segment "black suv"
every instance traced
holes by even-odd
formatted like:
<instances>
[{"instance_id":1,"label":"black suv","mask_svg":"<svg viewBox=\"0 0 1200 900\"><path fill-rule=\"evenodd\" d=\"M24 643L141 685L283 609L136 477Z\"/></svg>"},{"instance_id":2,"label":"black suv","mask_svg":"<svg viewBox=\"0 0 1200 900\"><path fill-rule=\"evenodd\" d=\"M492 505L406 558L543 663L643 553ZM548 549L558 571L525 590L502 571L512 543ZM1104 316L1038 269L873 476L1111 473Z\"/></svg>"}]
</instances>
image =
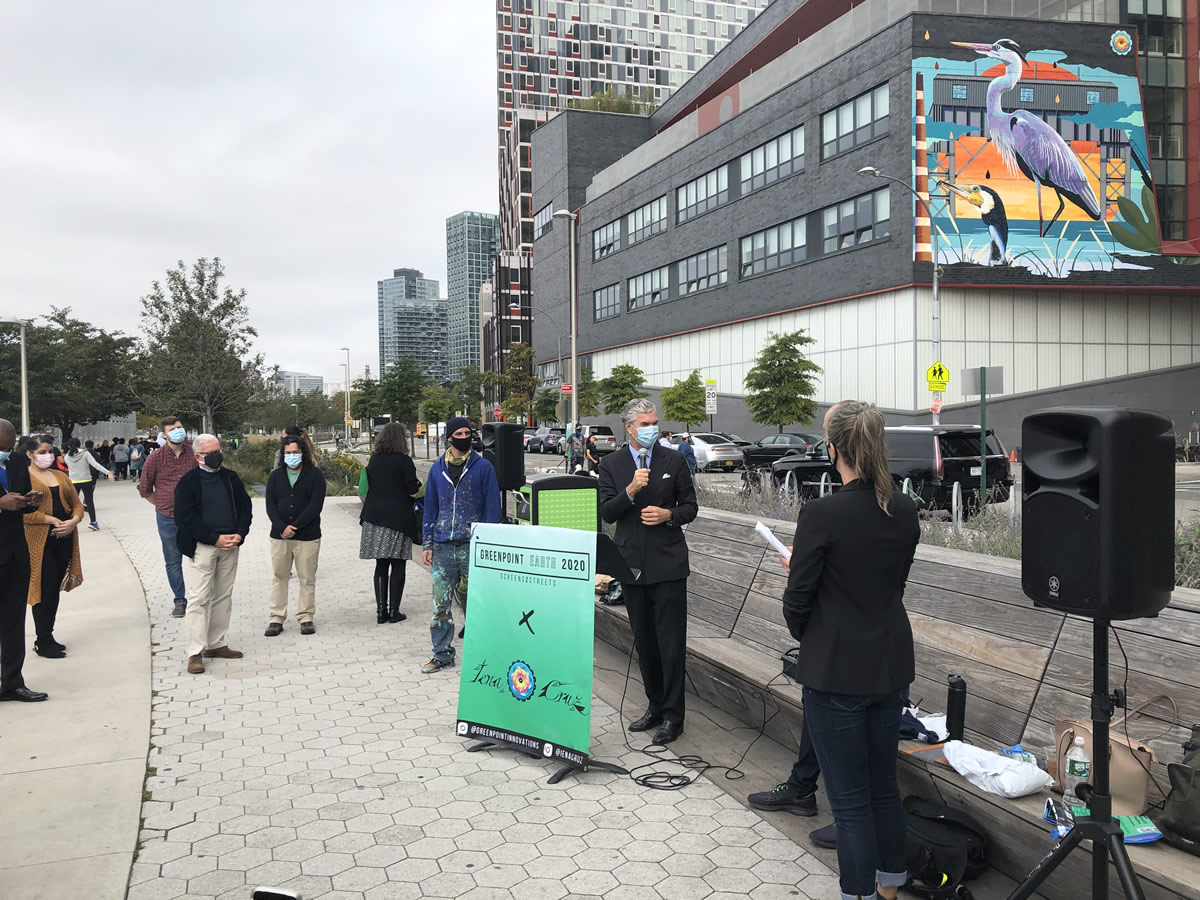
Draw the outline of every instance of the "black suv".
<instances>
[{"instance_id":1,"label":"black suv","mask_svg":"<svg viewBox=\"0 0 1200 900\"><path fill-rule=\"evenodd\" d=\"M960 484L965 511L978 508L981 462L978 425L939 425L935 426L901 426L884 428L889 454L889 467L894 484L899 487L907 478L914 493L921 498L923 508L945 510L952 508L953 487L956 482ZM785 457L772 464L772 484L776 487L793 486L804 496L817 496L823 473L828 473L834 484L838 484L838 476L821 444L821 456L813 458L798 454ZM989 429L987 436L987 482L988 500L993 503L1007 501L1013 483L1008 456L999 438Z\"/></svg>"}]
</instances>

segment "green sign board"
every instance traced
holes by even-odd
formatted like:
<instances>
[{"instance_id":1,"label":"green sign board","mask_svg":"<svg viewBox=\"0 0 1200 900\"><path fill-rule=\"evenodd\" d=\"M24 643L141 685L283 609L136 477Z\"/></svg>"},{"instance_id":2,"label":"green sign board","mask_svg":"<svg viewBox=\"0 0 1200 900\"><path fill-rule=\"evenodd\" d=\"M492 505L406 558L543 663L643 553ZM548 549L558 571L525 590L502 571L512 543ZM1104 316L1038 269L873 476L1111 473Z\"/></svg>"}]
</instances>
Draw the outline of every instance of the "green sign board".
<instances>
[{"instance_id":1,"label":"green sign board","mask_svg":"<svg viewBox=\"0 0 1200 900\"><path fill-rule=\"evenodd\" d=\"M596 533L547 527L479 524L473 529L468 597L470 617L462 652L457 724L458 735L510 745L525 752L582 766L588 759L592 697Z\"/></svg>"}]
</instances>

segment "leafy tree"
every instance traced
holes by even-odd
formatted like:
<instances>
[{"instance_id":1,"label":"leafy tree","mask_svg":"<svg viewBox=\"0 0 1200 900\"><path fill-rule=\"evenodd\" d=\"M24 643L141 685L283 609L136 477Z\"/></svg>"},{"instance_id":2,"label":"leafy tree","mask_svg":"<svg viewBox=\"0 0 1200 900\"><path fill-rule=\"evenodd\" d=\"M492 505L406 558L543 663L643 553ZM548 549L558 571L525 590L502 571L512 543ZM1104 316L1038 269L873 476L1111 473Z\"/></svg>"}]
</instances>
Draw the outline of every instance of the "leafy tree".
<instances>
[{"instance_id":1,"label":"leafy tree","mask_svg":"<svg viewBox=\"0 0 1200 900\"><path fill-rule=\"evenodd\" d=\"M558 389L546 387L538 390L534 400L534 414L538 422L542 424L558 421L558 409L561 396Z\"/></svg>"},{"instance_id":2,"label":"leafy tree","mask_svg":"<svg viewBox=\"0 0 1200 900\"><path fill-rule=\"evenodd\" d=\"M504 398L500 404L507 417L521 416L532 417L534 402L540 383L539 379L533 374L534 350L528 343L521 343L513 346L504 359L505 371L501 373L488 373L485 379L488 386L501 388Z\"/></svg>"},{"instance_id":3,"label":"leafy tree","mask_svg":"<svg viewBox=\"0 0 1200 900\"><path fill-rule=\"evenodd\" d=\"M760 424L774 424L781 433L784 426L792 424L811 424L818 408L813 397L816 391L816 382L823 369L807 358L801 348L814 343L815 339L802 330L770 336L745 378L746 400L754 421Z\"/></svg>"},{"instance_id":4,"label":"leafy tree","mask_svg":"<svg viewBox=\"0 0 1200 900\"><path fill-rule=\"evenodd\" d=\"M381 414L392 416L393 420L407 424L411 429L417 420L422 390L427 382L421 367L412 355L405 355L381 378L379 385L379 395Z\"/></svg>"},{"instance_id":5,"label":"leafy tree","mask_svg":"<svg viewBox=\"0 0 1200 900\"><path fill-rule=\"evenodd\" d=\"M658 105L651 101L649 91L641 92L627 91L619 94L612 86L601 92L596 92L589 98L569 101L568 108L573 108L605 112L648 115L656 109Z\"/></svg>"},{"instance_id":6,"label":"leafy tree","mask_svg":"<svg viewBox=\"0 0 1200 900\"><path fill-rule=\"evenodd\" d=\"M598 399L603 405L605 414L618 414L630 400L650 396L641 389L644 384L644 372L631 364L622 364L613 368L609 376L601 380L597 385Z\"/></svg>"},{"instance_id":7,"label":"leafy tree","mask_svg":"<svg viewBox=\"0 0 1200 900\"><path fill-rule=\"evenodd\" d=\"M431 426L431 431L436 429L436 423L448 421L454 408L454 400L447 390L435 384L429 384L421 391L421 412L422 420Z\"/></svg>"},{"instance_id":8,"label":"leafy tree","mask_svg":"<svg viewBox=\"0 0 1200 900\"><path fill-rule=\"evenodd\" d=\"M211 432L243 423L262 375L263 356L251 354L252 340L258 333L250 324L245 292L220 287L225 271L219 258L198 258L189 272L182 261L166 274L166 286L155 280L150 293L141 298L141 318L148 379L142 392L143 405L159 412L199 418L202 430Z\"/></svg>"},{"instance_id":9,"label":"leafy tree","mask_svg":"<svg viewBox=\"0 0 1200 900\"><path fill-rule=\"evenodd\" d=\"M380 382L369 379L357 379L352 383L351 402L351 416L356 419L371 419L384 414L381 395Z\"/></svg>"},{"instance_id":10,"label":"leafy tree","mask_svg":"<svg viewBox=\"0 0 1200 900\"><path fill-rule=\"evenodd\" d=\"M600 415L601 402L599 382L595 381L592 367L583 367L579 373L578 383L574 386L577 396L577 405L580 418Z\"/></svg>"},{"instance_id":11,"label":"leafy tree","mask_svg":"<svg viewBox=\"0 0 1200 900\"><path fill-rule=\"evenodd\" d=\"M465 415L469 418L476 419L482 419L483 397L482 391L485 381L484 373L473 367L465 366L459 368L457 375L450 388L450 394L456 404L461 404Z\"/></svg>"},{"instance_id":12,"label":"leafy tree","mask_svg":"<svg viewBox=\"0 0 1200 900\"><path fill-rule=\"evenodd\" d=\"M26 359L31 428L39 425L59 427L65 444L76 426L99 422L135 411L139 374L134 362L134 339L117 332L108 332L71 316L71 308L53 308L42 324L30 324L26 330ZM20 423L20 338L18 328L0 328L0 416Z\"/></svg>"},{"instance_id":13,"label":"leafy tree","mask_svg":"<svg viewBox=\"0 0 1200 900\"><path fill-rule=\"evenodd\" d=\"M698 370L694 370L685 380L675 380L672 386L663 388L660 393L661 411L665 420L683 422L689 431L694 423L703 421L707 416L705 400L705 387Z\"/></svg>"}]
</instances>

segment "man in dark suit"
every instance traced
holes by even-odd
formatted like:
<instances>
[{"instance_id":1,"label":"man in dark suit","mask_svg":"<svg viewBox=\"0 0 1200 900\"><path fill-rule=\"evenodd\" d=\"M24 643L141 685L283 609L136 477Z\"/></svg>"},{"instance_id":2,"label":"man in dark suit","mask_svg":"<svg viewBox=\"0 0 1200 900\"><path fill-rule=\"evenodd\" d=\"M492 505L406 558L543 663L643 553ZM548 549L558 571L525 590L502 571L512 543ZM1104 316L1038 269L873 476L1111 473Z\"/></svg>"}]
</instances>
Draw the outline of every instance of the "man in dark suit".
<instances>
[{"instance_id":1,"label":"man in dark suit","mask_svg":"<svg viewBox=\"0 0 1200 900\"><path fill-rule=\"evenodd\" d=\"M10 482L7 461L14 450L17 436L13 424L0 418L0 701L36 702L47 700L47 694L26 688L22 675L25 652L25 621L30 571L29 555L24 532L23 516L38 509L42 494L30 490L30 480L25 467L13 466Z\"/></svg>"},{"instance_id":2,"label":"man in dark suit","mask_svg":"<svg viewBox=\"0 0 1200 900\"><path fill-rule=\"evenodd\" d=\"M677 739L683 730L687 607L686 580L690 572L687 546L682 527L696 518L697 504L692 479L682 454L659 444L658 414L652 402L643 398L628 402L620 415L629 441L626 447L606 456L599 466L599 499L604 520L617 525L614 540L637 580L622 586L649 705L644 715L629 725L630 731L645 731L658 727L653 742L664 745Z\"/></svg>"}]
</instances>

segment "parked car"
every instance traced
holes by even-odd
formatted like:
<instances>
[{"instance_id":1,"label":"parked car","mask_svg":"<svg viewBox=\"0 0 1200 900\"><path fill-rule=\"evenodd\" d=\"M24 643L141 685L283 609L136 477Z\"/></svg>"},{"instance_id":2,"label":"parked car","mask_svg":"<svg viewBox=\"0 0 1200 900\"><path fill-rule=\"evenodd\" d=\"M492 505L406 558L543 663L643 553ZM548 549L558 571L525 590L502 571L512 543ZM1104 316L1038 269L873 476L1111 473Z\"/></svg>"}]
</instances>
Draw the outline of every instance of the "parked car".
<instances>
[{"instance_id":1,"label":"parked car","mask_svg":"<svg viewBox=\"0 0 1200 900\"><path fill-rule=\"evenodd\" d=\"M582 425L582 436L585 443L591 436L596 438L594 453L598 456L603 456L616 450L619 445L611 427L602 425Z\"/></svg>"},{"instance_id":2,"label":"parked car","mask_svg":"<svg viewBox=\"0 0 1200 900\"><path fill-rule=\"evenodd\" d=\"M952 507L953 487L956 482L960 484L965 515L979 507L979 482L982 465L978 425L940 425L936 426L901 426L885 428L890 470L894 484L898 487L908 478L924 509L947 510ZM771 482L775 487L799 491L802 496L817 496L823 474L828 473L835 487L840 481L821 441L818 455L795 454L778 459L771 467ZM987 436L987 489L989 502L1007 502L1013 483L1008 454L999 438L989 429Z\"/></svg>"},{"instance_id":3,"label":"parked car","mask_svg":"<svg viewBox=\"0 0 1200 900\"><path fill-rule=\"evenodd\" d=\"M804 455L823 440L819 434L796 433L782 433L765 436L749 446L742 448L744 463L747 467L765 467L790 453Z\"/></svg>"},{"instance_id":4,"label":"parked car","mask_svg":"<svg viewBox=\"0 0 1200 900\"><path fill-rule=\"evenodd\" d=\"M691 443L695 454L697 471L724 470L731 471L743 467L742 449L720 434L712 433L690 433ZM671 440L673 445L678 446L684 436L676 433Z\"/></svg>"},{"instance_id":5,"label":"parked car","mask_svg":"<svg viewBox=\"0 0 1200 900\"><path fill-rule=\"evenodd\" d=\"M530 440L536 433L538 429L532 428L524 428L522 439L523 441L523 448L525 452L530 452Z\"/></svg>"},{"instance_id":6,"label":"parked car","mask_svg":"<svg viewBox=\"0 0 1200 900\"><path fill-rule=\"evenodd\" d=\"M538 428L534 434L529 440L526 448L528 453L554 453L559 452L559 448L565 429L560 427L544 426Z\"/></svg>"},{"instance_id":7,"label":"parked car","mask_svg":"<svg viewBox=\"0 0 1200 900\"><path fill-rule=\"evenodd\" d=\"M731 443L739 447L746 447L751 446L752 442L746 440L735 434L718 432L712 432L715 434L726 439Z\"/></svg>"}]
</instances>

